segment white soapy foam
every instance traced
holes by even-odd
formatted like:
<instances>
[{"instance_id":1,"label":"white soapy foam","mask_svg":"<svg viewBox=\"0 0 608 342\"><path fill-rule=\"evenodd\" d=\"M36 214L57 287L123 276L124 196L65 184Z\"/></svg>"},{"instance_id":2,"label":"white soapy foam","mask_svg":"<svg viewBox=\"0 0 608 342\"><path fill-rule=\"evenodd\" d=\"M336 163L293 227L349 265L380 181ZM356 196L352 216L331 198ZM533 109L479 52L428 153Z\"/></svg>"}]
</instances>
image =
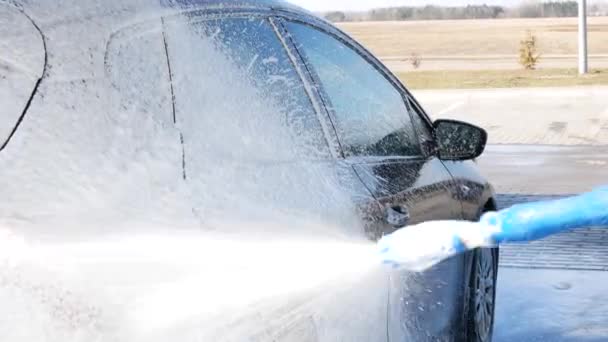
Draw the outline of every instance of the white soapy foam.
<instances>
[{"instance_id":1,"label":"white soapy foam","mask_svg":"<svg viewBox=\"0 0 608 342\"><path fill-rule=\"evenodd\" d=\"M269 234L251 238L213 234L180 233L170 236L164 234L124 235L74 242L28 243L14 234L3 231L0 280L2 297L10 295L12 299L5 303L0 327L24 324L20 320L34 312L28 321L30 331L18 338L16 330L2 337L12 341L38 340L55 341L163 341L179 331L179 338L192 341L197 336L211 336L225 341L226 328L236 318L242 318L239 328L242 334L232 339L237 340L256 335L274 320L281 320L289 316L295 321L312 319L324 313L324 305L344 305L342 299L335 299L336 291L342 292L360 281L374 281L379 274L373 275L377 261L371 244L305 238L297 239ZM354 291L361 305L374 305L375 298L355 287ZM289 332L289 325L279 325L275 331L269 330L265 340L275 334ZM279 316L267 310L266 306L284 308ZM307 301L292 308L292 301L300 297ZM363 296L369 296L372 302L368 304ZM379 309L382 302L375 302Z\"/></svg>"},{"instance_id":2,"label":"white soapy foam","mask_svg":"<svg viewBox=\"0 0 608 342\"><path fill-rule=\"evenodd\" d=\"M460 244L467 249L473 249L481 247L494 247L494 243L491 239L492 235L500 231L500 225L489 225L477 222L457 221L430 221L404 228L380 240L378 249L383 252L382 258L386 261L392 263L401 268L413 271L423 271L461 252L458 248Z\"/></svg>"},{"instance_id":3,"label":"white soapy foam","mask_svg":"<svg viewBox=\"0 0 608 342\"><path fill-rule=\"evenodd\" d=\"M166 40L169 53L183 52L175 58L173 83L168 82L169 71L159 69L155 61L165 50L159 14L165 11L152 1L107 1L24 2L23 7L41 28L46 38L49 68L17 133L0 156L0 341L114 342L131 341L374 341L386 338L388 278L375 264L373 244L365 239L346 176L352 169L333 163L313 136L300 135L310 122L300 118L308 110L299 104L257 91L242 72L277 65L287 56L264 56L248 59L245 68L236 67L206 39L179 21L167 21ZM290 74L276 73L267 78L269 86L305 91ZM173 123L170 85L174 85L177 115ZM150 21L134 26L143 16Z\"/></svg>"}]
</instances>

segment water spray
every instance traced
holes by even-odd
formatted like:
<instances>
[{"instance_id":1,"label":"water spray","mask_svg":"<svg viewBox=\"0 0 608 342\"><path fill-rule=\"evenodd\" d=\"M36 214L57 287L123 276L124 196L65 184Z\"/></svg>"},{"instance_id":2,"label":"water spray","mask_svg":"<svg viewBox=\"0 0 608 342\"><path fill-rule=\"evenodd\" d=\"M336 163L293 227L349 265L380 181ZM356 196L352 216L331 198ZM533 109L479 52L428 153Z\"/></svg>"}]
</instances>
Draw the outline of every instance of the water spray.
<instances>
[{"instance_id":1,"label":"water spray","mask_svg":"<svg viewBox=\"0 0 608 342\"><path fill-rule=\"evenodd\" d=\"M603 187L594 191L577 196L556 200L519 204L497 212L490 212L483 215L479 222L447 221L428 222L404 228L382 238L378 243L378 249L382 262L393 267L415 271L422 271L444 260L461 253L481 247L496 247L504 243L525 243L545 238L549 236L574 229L601 226L608 226L608 187Z\"/></svg>"}]
</instances>

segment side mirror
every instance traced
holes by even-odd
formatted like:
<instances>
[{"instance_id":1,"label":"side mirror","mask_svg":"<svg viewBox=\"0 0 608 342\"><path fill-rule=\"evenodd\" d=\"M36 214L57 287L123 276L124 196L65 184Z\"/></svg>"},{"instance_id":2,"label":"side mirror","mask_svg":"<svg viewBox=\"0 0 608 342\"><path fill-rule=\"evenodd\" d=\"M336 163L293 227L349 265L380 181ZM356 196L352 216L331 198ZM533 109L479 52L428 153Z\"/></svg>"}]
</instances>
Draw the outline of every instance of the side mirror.
<instances>
[{"instance_id":1,"label":"side mirror","mask_svg":"<svg viewBox=\"0 0 608 342\"><path fill-rule=\"evenodd\" d=\"M438 155L439 159L456 161L469 160L479 157L484 151L487 141L487 132L483 129L467 123L453 120L438 120L433 123L434 129L434 135L437 146Z\"/></svg>"}]
</instances>

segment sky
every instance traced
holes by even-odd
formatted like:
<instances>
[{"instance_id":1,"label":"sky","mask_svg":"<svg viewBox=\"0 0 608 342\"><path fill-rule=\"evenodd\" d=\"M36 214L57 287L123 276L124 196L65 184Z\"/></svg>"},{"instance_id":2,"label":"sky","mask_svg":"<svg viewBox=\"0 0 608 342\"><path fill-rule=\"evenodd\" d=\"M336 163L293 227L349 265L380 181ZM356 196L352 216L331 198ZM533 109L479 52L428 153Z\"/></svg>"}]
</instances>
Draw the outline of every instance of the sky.
<instances>
[{"instance_id":1,"label":"sky","mask_svg":"<svg viewBox=\"0 0 608 342\"><path fill-rule=\"evenodd\" d=\"M287 0L312 11L347 10L364 10L372 8L395 6L419 6L429 4L435 4L449 6L449 5L484 4L512 5L521 2L520 0Z\"/></svg>"}]
</instances>

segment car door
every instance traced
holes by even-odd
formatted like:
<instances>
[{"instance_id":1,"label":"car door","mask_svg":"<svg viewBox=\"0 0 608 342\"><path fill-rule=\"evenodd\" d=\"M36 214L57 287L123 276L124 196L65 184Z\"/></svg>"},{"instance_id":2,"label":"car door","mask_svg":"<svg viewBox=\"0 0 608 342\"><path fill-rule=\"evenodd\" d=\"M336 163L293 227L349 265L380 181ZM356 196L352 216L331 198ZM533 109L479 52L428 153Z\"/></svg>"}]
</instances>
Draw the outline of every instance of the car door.
<instances>
[{"instance_id":1,"label":"car door","mask_svg":"<svg viewBox=\"0 0 608 342\"><path fill-rule=\"evenodd\" d=\"M380 204L379 218L375 227L377 237L405 226L431 220L462 219L462 206L453 190L453 179L441 161L423 148L421 142L425 132L418 131L413 119L406 93L388 72L376 61L347 37L327 26L312 26L304 22L288 21L285 25L317 85L334 125L344 158L354 169L362 181ZM439 265L428 272L414 275L406 272L392 273L390 282L388 334L391 340L411 340L420 341L442 339L451 340L462 323L464 262L457 258Z\"/></svg>"},{"instance_id":2,"label":"car door","mask_svg":"<svg viewBox=\"0 0 608 342\"><path fill-rule=\"evenodd\" d=\"M369 246L356 209L376 203L350 165L338 159L325 134L327 122L318 115L322 108L316 98L310 98L311 91L300 60L285 41L269 12L232 9L224 11L184 13L164 20L166 42L173 84L176 120L183 133L187 182L195 213L201 217L202 228L212 227L214 232L237 236L244 241L261 239L298 244L313 241L324 243L340 241L319 267L312 267L310 271L287 262L295 254L318 258L323 252L312 242L310 250L297 248L276 255L284 266L277 270L278 279L291 281L288 272L294 272L306 279L287 286L274 284L271 277L243 278L243 291L255 295L250 286L260 289L274 288L272 296L255 301L245 309L236 306L219 319L205 325L200 338L206 341L229 340L233 335L235 340L268 341L386 341L386 298L387 278L379 270L351 276L344 274L345 281L333 282L334 272L323 275L342 246ZM265 251L251 249L252 257ZM311 286L302 286L309 281L317 282ZM356 304L360 311L348 310ZM259 265L262 271L269 266Z\"/></svg>"}]
</instances>

